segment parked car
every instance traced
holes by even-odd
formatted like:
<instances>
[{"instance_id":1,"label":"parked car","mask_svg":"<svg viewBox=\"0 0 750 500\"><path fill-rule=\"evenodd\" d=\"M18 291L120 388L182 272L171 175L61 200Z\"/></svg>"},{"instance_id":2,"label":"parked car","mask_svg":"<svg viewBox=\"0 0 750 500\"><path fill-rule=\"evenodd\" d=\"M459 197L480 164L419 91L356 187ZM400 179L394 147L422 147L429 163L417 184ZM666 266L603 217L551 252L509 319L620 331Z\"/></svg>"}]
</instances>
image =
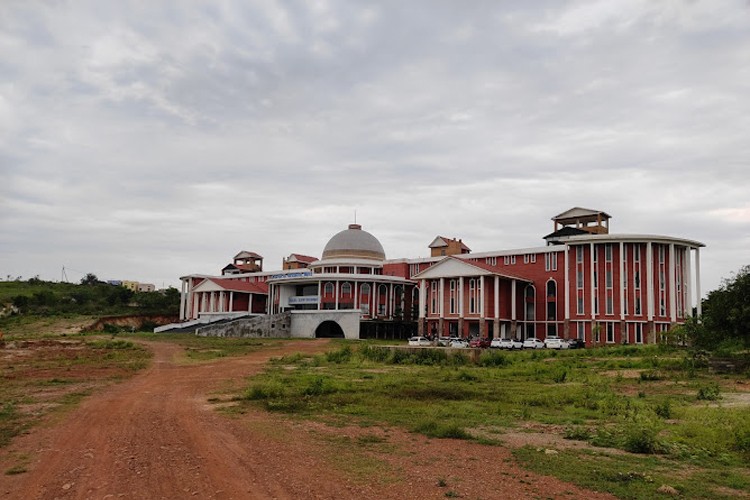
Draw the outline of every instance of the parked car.
<instances>
[{"instance_id":1,"label":"parked car","mask_svg":"<svg viewBox=\"0 0 750 500\"><path fill-rule=\"evenodd\" d=\"M425 337L417 336L409 338L408 343L409 346L428 346L432 345L431 341Z\"/></svg>"},{"instance_id":2,"label":"parked car","mask_svg":"<svg viewBox=\"0 0 750 500\"><path fill-rule=\"evenodd\" d=\"M544 342L534 337L531 337L524 340L523 345L523 349L540 349L545 347Z\"/></svg>"},{"instance_id":3,"label":"parked car","mask_svg":"<svg viewBox=\"0 0 750 500\"><path fill-rule=\"evenodd\" d=\"M574 349L585 348L585 341L581 339L577 338L573 338L575 339L568 339L568 346L570 349Z\"/></svg>"},{"instance_id":4,"label":"parked car","mask_svg":"<svg viewBox=\"0 0 750 500\"><path fill-rule=\"evenodd\" d=\"M567 339L562 339L556 336L547 336L544 342L544 347L550 349L569 349L569 344Z\"/></svg>"},{"instance_id":5,"label":"parked car","mask_svg":"<svg viewBox=\"0 0 750 500\"><path fill-rule=\"evenodd\" d=\"M468 348L469 344L466 340L462 339L455 339L451 341L450 346L452 348Z\"/></svg>"},{"instance_id":6,"label":"parked car","mask_svg":"<svg viewBox=\"0 0 750 500\"><path fill-rule=\"evenodd\" d=\"M497 338L493 338L491 342L490 343L490 348L494 349L498 349L503 348L501 344L502 342L506 340L506 339Z\"/></svg>"},{"instance_id":7,"label":"parked car","mask_svg":"<svg viewBox=\"0 0 750 500\"><path fill-rule=\"evenodd\" d=\"M475 338L471 340L470 339L469 345L470 347L475 348L486 348L490 347L490 340L485 338Z\"/></svg>"},{"instance_id":8,"label":"parked car","mask_svg":"<svg viewBox=\"0 0 750 500\"><path fill-rule=\"evenodd\" d=\"M441 347L445 347L449 346L449 345L452 340L450 337L439 337L437 343L437 345Z\"/></svg>"},{"instance_id":9,"label":"parked car","mask_svg":"<svg viewBox=\"0 0 750 500\"><path fill-rule=\"evenodd\" d=\"M501 348L510 350L523 349L523 341L516 339L512 339L503 339L502 341Z\"/></svg>"}]
</instances>

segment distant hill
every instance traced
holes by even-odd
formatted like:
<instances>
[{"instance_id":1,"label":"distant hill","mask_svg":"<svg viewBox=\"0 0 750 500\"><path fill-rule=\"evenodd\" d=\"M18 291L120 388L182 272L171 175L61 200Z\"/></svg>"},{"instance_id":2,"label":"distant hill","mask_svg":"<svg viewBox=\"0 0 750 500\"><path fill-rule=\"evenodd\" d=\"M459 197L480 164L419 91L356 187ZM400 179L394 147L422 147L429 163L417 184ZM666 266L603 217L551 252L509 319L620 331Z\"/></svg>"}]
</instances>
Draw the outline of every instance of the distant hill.
<instances>
[{"instance_id":1,"label":"distant hill","mask_svg":"<svg viewBox=\"0 0 750 500\"><path fill-rule=\"evenodd\" d=\"M173 288L163 291L144 293L134 292L123 287L99 282L80 284L49 282L34 278L24 281L10 281L0 282L0 315L43 315L74 314L97 315L138 314L158 314L171 315L178 314L180 297L179 291Z\"/></svg>"}]
</instances>

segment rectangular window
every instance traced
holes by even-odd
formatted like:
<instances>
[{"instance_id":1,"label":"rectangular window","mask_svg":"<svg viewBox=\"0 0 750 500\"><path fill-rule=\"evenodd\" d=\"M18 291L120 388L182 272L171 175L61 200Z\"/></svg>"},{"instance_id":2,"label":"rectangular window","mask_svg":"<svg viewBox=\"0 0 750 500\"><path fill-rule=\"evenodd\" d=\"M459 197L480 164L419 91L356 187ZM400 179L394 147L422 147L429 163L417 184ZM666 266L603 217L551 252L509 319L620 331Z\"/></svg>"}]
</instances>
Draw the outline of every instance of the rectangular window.
<instances>
[{"instance_id":1,"label":"rectangular window","mask_svg":"<svg viewBox=\"0 0 750 500\"><path fill-rule=\"evenodd\" d=\"M552 252L554 253L549 253L545 254L545 271L557 271L557 252Z\"/></svg>"},{"instance_id":2,"label":"rectangular window","mask_svg":"<svg viewBox=\"0 0 750 500\"><path fill-rule=\"evenodd\" d=\"M606 322L606 342L609 343L614 343L615 339L615 323L610 322Z\"/></svg>"},{"instance_id":3,"label":"rectangular window","mask_svg":"<svg viewBox=\"0 0 750 500\"><path fill-rule=\"evenodd\" d=\"M613 286L613 272L611 268L608 268L605 273L606 287L608 288L612 288Z\"/></svg>"},{"instance_id":4,"label":"rectangular window","mask_svg":"<svg viewBox=\"0 0 750 500\"><path fill-rule=\"evenodd\" d=\"M612 295L608 293L606 299L606 309L605 314L610 315L614 314L613 309L613 299Z\"/></svg>"},{"instance_id":5,"label":"rectangular window","mask_svg":"<svg viewBox=\"0 0 750 500\"><path fill-rule=\"evenodd\" d=\"M635 343L638 344L642 344L643 342L643 331L642 326L644 326L640 323L635 323L634 325Z\"/></svg>"},{"instance_id":6,"label":"rectangular window","mask_svg":"<svg viewBox=\"0 0 750 500\"><path fill-rule=\"evenodd\" d=\"M577 296L577 314L581 315L584 314L584 299L582 295Z\"/></svg>"},{"instance_id":7,"label":"rectangular window","mask_svg":"<svg viewBox=\"0 0 750 500\"><path fill-rule=\"evenodd\" d=\"M582 270L578 270L577 273L577 287L578 289L582 289L584 286L583 276L583 272Z\"/></svg>"},{"instance_id":8,"label":"rectangular window","mask_svg":"<svg viewBox=\"0 0 750 500\"><path fill-rule=\"evenodd\" d=\"M504 256L503 261L504 265L509 265L510 263L510 257L508 256Z\"/></svg>"},{"instance_id":9,"label":"rectangular window","mask_svg":"<svg viewBox=\"0 0 750 500\"><path fill-rule=\"evenodd\" d=\"M613 258L613 251L612 244L606 244L605 247L605 261L608 262L612 262Z\"/></svg>"},{"instance_id":10,"label":"rectangular window","mask_svg":"<svg viewBox=\"0 0 750 500\"><path fill-rule=\"evenodd\" d=\"M636 296L635 299L634 310L635 308L634 314L637 315L641 315L641 300L640 296Z\"/></svg>"},{"instance_id":11,"label":"rectangular window","mask_svg":"<svg viewBox=\"0 0 750 500\"><path fill-rule=\"evenodd\" d=\"M529 264L530 260L530 255L528 254L526 254L522 257L524 257L524 264Z\"/></svg>"},{"instance_id":12,"label":"rectangular window","mask_svg":"<svg viewBox=\"0 0 750 500\"><path fill-rule=\"evenodd\" d=\"M485 260L486 264L494 266L498 265L497 264L497 258L495 257L487 257Z\"/></svg>"},{"instance_id":13,"label":"rectangular window","mask_svg":"<svg viewBox=\"0 0 750 500\"><path fill-rule=\"evenodd\" d=\"M577 338L585 341L585 323L581 322L577 322Z\"/></svg>"},{"instance_id":14,"label":"rectangular window","mask_svg":"<svg viewBox=\"0 0 750 500\"><path fill-rule=\"evenodd\" d=\"M576 249L576 259L578 263L583 263L584 250L583 246L577 246Z\"/></svg>"},{"instance_id":15,"label":"rectangular window","mask_svg":"<svg viewBox=\"0 0 750 500\"><path fill-rule=\"evenodd\" d=\"M536 254L532 254L530 258L531 263L536 263Z\"/></svg>"},{"instance_id":16,"label":"rectangular window","mask_svg":"<svg viewBox=\"0 0 750 500\"><path fill-rule=\"evenodd\" d=\"M511 257L511 265L515 265L516 263L516 256L514 255L512 256Z\"/></svg>"}]
</instances>

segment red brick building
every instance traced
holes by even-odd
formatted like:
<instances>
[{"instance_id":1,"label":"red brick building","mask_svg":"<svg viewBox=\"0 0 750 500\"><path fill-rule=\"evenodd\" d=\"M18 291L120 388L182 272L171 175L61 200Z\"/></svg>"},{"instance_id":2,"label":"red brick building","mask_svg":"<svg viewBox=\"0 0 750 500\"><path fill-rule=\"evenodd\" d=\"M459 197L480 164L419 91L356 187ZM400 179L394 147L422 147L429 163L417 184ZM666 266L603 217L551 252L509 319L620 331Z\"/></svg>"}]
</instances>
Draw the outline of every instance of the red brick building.
<instances>
[{"instance_id":1,"label":"red brick building","mask_svg":"<svg viewBox=\"0 0 750 500\"><path fill-rule=\"evenodd\" d=\"M303 266L270 273L259 271L222 278L258 284L258 288L244 292L218 280L225 293L199 283L208 279L216 283L217 277L184 276L182 319L197 319L200 315L246 313L249 300L238 299L236 294L248 293L256 305L265 302L267 314L288 311L358 310L362 321L415 321L418 333L444 336L542 338L552 335L583 338L587 344L654 343L660 334L692 314L694 305L700 311L700 242L669 236L609 233L609 214L577 207L553 217L554 231L544 237L546 246L474 253L460 240L436 237L429 246L433 255L429 258L387 260L379 240L355 224L333 236L326 246L320 259Z\"/></svg>"}]
</instances>

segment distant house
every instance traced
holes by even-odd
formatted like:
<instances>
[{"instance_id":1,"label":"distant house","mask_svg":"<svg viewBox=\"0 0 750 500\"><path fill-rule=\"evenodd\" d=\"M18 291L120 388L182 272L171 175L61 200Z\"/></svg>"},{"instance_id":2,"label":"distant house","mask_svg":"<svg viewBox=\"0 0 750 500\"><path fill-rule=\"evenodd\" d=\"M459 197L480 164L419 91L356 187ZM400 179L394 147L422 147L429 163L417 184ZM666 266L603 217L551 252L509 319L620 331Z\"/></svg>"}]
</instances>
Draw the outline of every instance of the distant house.
<instances>
[{"instance_id":1,"label":"distant house","mask_svg":"<svg viewBox=\"0 0 750 500\"><path fill-rule=\"evenodd\" d=\"M284 270L297 269L301 269L308 268L310 264L318 260L317 257L308 256L299 254L292 253L290 256L283 259L282 268Z\"/></svg>"},{"instance_id":2,"label":"distant house","mask_svg":"<svg viewBox=\"0 0 750 500\"><path fill-rule=\"evenodd\" d=\"M241 251L233 258L233 262L229 264L222 269L222 275L227 275L257 272L262 272L263 268L263 257L255 252Z\"/></svg>"},{"instance_id":3,"label":"distant house","mask_svg":"<svg viewBox=\"0 0 750 500\"><path fill-rule=\"evenodd\" d=\"M120 285L134 292L137 292L139 283L136 281L126 280L122 280Z\"/></svg>"},{"instance_id":4,"label":"distant house","mask_svg":"<svg viewBox=\"0 0 750 500\"><path fill-rule=\"evenodd\" d=\"M431 250L431 257L445 256L467 254L471 252L471 249L463 243L461 239L451 239L440 236L437 236L429 246Z\"/></svg>"},{"instance_id":5,"label":"distant house","mask_svg":"<svg viewBox=\"0 0 750 500\"><path fill-rule=\"evenodd\" d=\"M155 286L154 284L146 283L138 283L137 291L140 292L144 292L148 293L156 291L155 290Z\"/></svg>"}]
</instances>

